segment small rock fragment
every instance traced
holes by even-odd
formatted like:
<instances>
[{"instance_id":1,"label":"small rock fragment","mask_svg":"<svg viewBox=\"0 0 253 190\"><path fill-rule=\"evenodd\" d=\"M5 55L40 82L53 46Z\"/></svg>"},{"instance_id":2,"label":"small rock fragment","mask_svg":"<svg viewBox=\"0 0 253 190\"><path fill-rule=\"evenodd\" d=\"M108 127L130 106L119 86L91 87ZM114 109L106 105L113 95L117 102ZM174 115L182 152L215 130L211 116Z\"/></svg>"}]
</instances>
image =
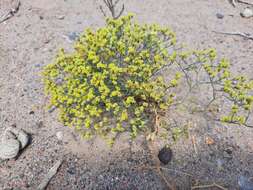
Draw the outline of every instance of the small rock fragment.
<instances>
[{"instance_id":1,"label":"small rock fragment","mask_svg":"<svg viewBox=\"0 0 253 190\"><path fill-rule=\"evenodd\" d=\"M28 113L31 115L33 115L35 112L33 110Z\"/></svg>"},{"instance_id":2,"label":"small rock fragment","mask_svg":"<svg viewBox=\"0 0 253 190\"><path fill-rule=\"evenodd\" d=\"M217 13L216 16L218 19L223 19L224 17L225 16L221 13Z\"/></svg>"},{"instance_id":3,"label":"small rock fragment","mask_svg":"<svg viewBox=\"0 0 253 190\"><path fill-rule=\"evenodd\" d=\"M77 32L72 32L67 35L67 36L69 40L70 41L74 41L78 39L80 34Z\"/></svg>"},{"instance_id":4,"label":"small rock fragment","mask_svg":"<svg viewBox=\"0 0 253 190\"><path fill-rule=\"evenodd\" d=\"M58 15L56 18L60 20L63 20L65 17L65 15Z\"/></svg>"},{"instance_id":5,"label":"small rock fragment","mask_svg":"<svg viewBox=\"0 0 253 190\"><path fill-rule=\"evenodd\" d=\"M245 9L241 12L241 16L247 18L252 17L253 15L253 9L247 8Z\"/></svg>"},{"instance_id":6,"label":"small rock fragment","mask_svg":"<svg viewBox=\"0 0 253 190\"><path fill-rule=\"evenodd\" d=\"M168 147L163 147L159 152L158 157L160 161L161 162L165 165L169 163L171 161L172 157L173 153L172 155L172 150Z\"/></svg>"},{"instance_id":7,"label":"small rock fragment","mask_svg":"<svg viewBox=\"0 0 253 190\"><path fill-rule=\"evenodd\" d=\"M57 139L61 141L62 141L63 137L63 132L62 131L58 131L56 134Z\"/></svg>"},{"instance_id":8,"label":"small rock fragment","mask_svg":"<svg viewBox=\"0 0 253 190\"><path fill-rule=\"evenodd\" d=\"M214 139L213 139L210 137L206 137L205 139L205 143L208 145L213 145L215 143Z\"/></svg>"}]
</instances>

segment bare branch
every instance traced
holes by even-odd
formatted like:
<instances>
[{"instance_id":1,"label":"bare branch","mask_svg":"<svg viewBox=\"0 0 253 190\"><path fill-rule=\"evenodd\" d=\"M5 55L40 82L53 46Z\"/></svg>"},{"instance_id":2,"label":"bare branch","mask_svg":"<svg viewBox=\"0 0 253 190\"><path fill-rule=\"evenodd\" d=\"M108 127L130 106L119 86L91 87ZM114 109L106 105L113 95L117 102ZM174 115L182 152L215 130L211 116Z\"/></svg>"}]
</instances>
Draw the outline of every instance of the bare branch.
<instances>
[{"instance_id":1,"label":"bare branch","mask_svg":"<svg viewBox=\"0 0 253 190\"><path fill-rule=\"evenodd\" d=\"M253 35L247 34L249 33L235 32L223 32L213 31L214 33L228 35L235 35L243 37L250 40L253 40Z\"/></svg>"}]
</instances>

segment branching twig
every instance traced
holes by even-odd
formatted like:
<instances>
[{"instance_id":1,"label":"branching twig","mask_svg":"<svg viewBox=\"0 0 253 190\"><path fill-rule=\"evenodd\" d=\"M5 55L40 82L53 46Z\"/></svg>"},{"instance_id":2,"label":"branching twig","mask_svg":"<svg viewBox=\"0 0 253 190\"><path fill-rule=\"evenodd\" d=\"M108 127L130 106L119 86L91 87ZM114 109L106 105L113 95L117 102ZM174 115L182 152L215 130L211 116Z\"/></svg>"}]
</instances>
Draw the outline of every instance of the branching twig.
<instances>
[{"instance_id":1,"label":"branching twig","mask_svg":"<svg viewBox=\"0 0 253 190\"><path fill-rule=\"evenodd\" d=\"M121 10L117 16L116 13L115 8L119 1L120 0L116 0L113 4L113 0L103 0L104 3L111 13L111 14L113 18L114 19L118 19L122 14L125 8L123 3ZM99 6L101 7L99 7L103 15L106 17L105 11L103 9L101 5Z\"/></svg>"},{"instance_id":2,"label":"branching twig","mask_svg":"<svg viewBox=\"0 0 253 190\"><path fill-rule=\"evenodd\" d=\"M241 0L237 0L238 4L239 3L250 5L253 5L253 3L251 3Z\"/></svg>"},{"instance_id":3,"label":"branching twig","mask_svg":"<svg viewBox=\"0 0 253 190\"><path fill-rule=\"evenodd\" d=\"M223 32L213 31L214 33L228 35L235 35L243 37L250 40L253 40L253 35L247 34L249 33L235 32Z\"/></svg>"},{"instance_id":4,"label":"branching twig","mask_svg":"<svg viewBox=\"0 0 253 190\"><path fill-rule=\"evenodd\" d=\"M20 6L20 4L21 4L19 0L17 0L11 9L10 9L3 13L5 14L1 15L0 16L0 23L1 23L7 20L13 16L18 10Z\"/></svg>"},{"instance_id":5,"label":"branching twig","mask_svg":"<svg viewBox=\"0 0 253 190\"><path fill-rule=\"evenodd\" d=\"M191 187L191 190L198 189L209 188L216 187L223 190L227 190L227 188L222 187L222 186L215 183L209 185L205 185L195 186Z\"/></svg>"},{"instance_id":6,"label":"branching twig","mask_svg":"<svg viewBox=\"0 0 253 190\"><path fill-rule=\"evenodd\" d=\"M241 0L230 0L230 3L235 7L236 7L236 3L239 3L249 5L253 5L253 3L248 2Z\"/></svg>"},{"instance_id":7,"label":"branching twig","mask_svg":"<svg viewBox=\"0 0 253 190\"><path fill-rule=\"evenodd\" d=\"M236 7L236 3L235 0L230 0L230 4L231 3L233 7Z\"/></svg>"}]
</instances>

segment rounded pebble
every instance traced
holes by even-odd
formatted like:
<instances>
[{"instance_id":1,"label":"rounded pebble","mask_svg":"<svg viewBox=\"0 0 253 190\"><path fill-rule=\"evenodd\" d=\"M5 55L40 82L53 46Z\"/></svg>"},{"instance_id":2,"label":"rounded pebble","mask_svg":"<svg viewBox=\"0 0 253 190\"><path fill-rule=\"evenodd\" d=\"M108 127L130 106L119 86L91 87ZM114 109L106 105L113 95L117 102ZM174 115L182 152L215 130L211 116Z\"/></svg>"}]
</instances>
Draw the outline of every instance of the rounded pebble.
<instances>
[{"instance_id":1,"label":"rounded pebble","mask_svg":"<svg viewBox=\"0 0 253 190\"><path fill-rule=\"evenodd\" d=\"M253 10L249 8L244 9L241 13L241 16L247 18L248 18L253 16Z\"/></svg>"},{"instance_id":2,"label":"rounded pebble","mask_svg":"<svg viewBox=\"0 0 253 190\"><path fill-rule=\"evenodd\" d=\"M29 141L29 136L21 129L13 128L9 128L5 131L9 131L14 134L19 142L20 142L21 146L22 149L26 147Z\"/></svg>"},{"instance_id":3,"label":"rounded pebble","mask_svg":"<svg viewBox=\"0 0 253 190\"><path fill-rule=\"evenodd\" d=\"M160 161L161 162L166 165L167 164L171 161L172 157L172 151L169 147L166 147L162 148L159 152L158 157Z\"/></svg>"},{"instance_id":4,"label":"rounded pebble","mask_svg":"<svg viewBox=\"0 0 253 190\"><path fill-rule=\"evenodd\" d=\"M63 138L63 132L62 131L58 131L56 134L57 139L61 141Z\"/></svg>"}]
</instances>

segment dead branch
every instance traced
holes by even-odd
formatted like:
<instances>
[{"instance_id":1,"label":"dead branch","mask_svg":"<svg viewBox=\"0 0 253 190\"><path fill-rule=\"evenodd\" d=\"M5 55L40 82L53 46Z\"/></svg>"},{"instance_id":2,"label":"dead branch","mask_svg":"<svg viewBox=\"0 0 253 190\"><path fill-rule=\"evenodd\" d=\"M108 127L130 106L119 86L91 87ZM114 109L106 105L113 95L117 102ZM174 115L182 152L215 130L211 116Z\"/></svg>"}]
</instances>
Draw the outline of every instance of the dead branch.
<instances>
[{"instance_id":1,"label":"dead branch","mask_svg":"<svg viewBox=\"0 0 253 190\"><path fill-rule=\"evenodd\" d=\"M248 5L253 5L253 3L251 3L241 0L237 0L238 3L240 3Z\"/></svg>"},{"instance_id":2,"label":"dead branch","mask_svg":"<svg viewBox=\"0 0 253 190\"><path fill-rule=\"evenodd\" d=\"M247 34L249 33L235 32L223 32L213 31L214 33L228 35L234 35L243 37L250 40L253 40L253 35Z\"/></svg>"},{"instance_id":3,"label":"dead branch","mask_svg":"<svg viewBox=\"0 0 253 190\"><path fill-rule=\"evenodd\" d=\"M21 4L19 0L17 0L14 4L12 8L8 10L7 10L1 15L0 16L0 23L1 23L9 19L14 16L14 14L18 11Z\"/></svg>"},{"instance_id":4,"label":"dead branch","mask_svg":"<svg viewBox=\"0 0 253 190\"><path fill-rule=\"evenodd\" d=\"M195 186L191 187L191 190L197 189L210 188L214 187L218 188L222 190L227 190L227 188L222 187L222 186L215 183L209 185L205 185Z\"/></svg>"},{"instance_id":5,"label":"dead branch","mask_svg":"<svg viewBox=\"0 0 253 190\"><path fill-rule=\"evenodd\" d=\"M230 0L230 3L234 6L232 7L236 7L236 3L239 3L249 5L253 5L253 3L248 2L241 0Z\"/></svg>"},{"instance_id":6,"label":"dead branch","mask_svg":"<svg viewBox=\"0 0 253 190\"><path fill-rule=\"evenodd\" d=\"M113 0L103 0L104 3L111 13L113 19L117 19L123 14L124 8L125 10L124 4L123 4L121 9L118 15L116 15L116 11L115 9L117 5L120 0L116 0L113 4ZM104 11L102 6L100 5L99 7L103 15L106 17L105 11Z\"/></svg>"},{"instance_id":7,"label":"dead branch","mask_svg":"<svg viewBox=\"0 0 253 190\"><path fill-rule=\"evenodd\" d=\"M50 181L54 176L57 172L63 161L62 160L58 160L60 161L57 161L55 165L50 169L48 173L38 187L37 190L45 190Z\"/></svg>"}]
</instances>

